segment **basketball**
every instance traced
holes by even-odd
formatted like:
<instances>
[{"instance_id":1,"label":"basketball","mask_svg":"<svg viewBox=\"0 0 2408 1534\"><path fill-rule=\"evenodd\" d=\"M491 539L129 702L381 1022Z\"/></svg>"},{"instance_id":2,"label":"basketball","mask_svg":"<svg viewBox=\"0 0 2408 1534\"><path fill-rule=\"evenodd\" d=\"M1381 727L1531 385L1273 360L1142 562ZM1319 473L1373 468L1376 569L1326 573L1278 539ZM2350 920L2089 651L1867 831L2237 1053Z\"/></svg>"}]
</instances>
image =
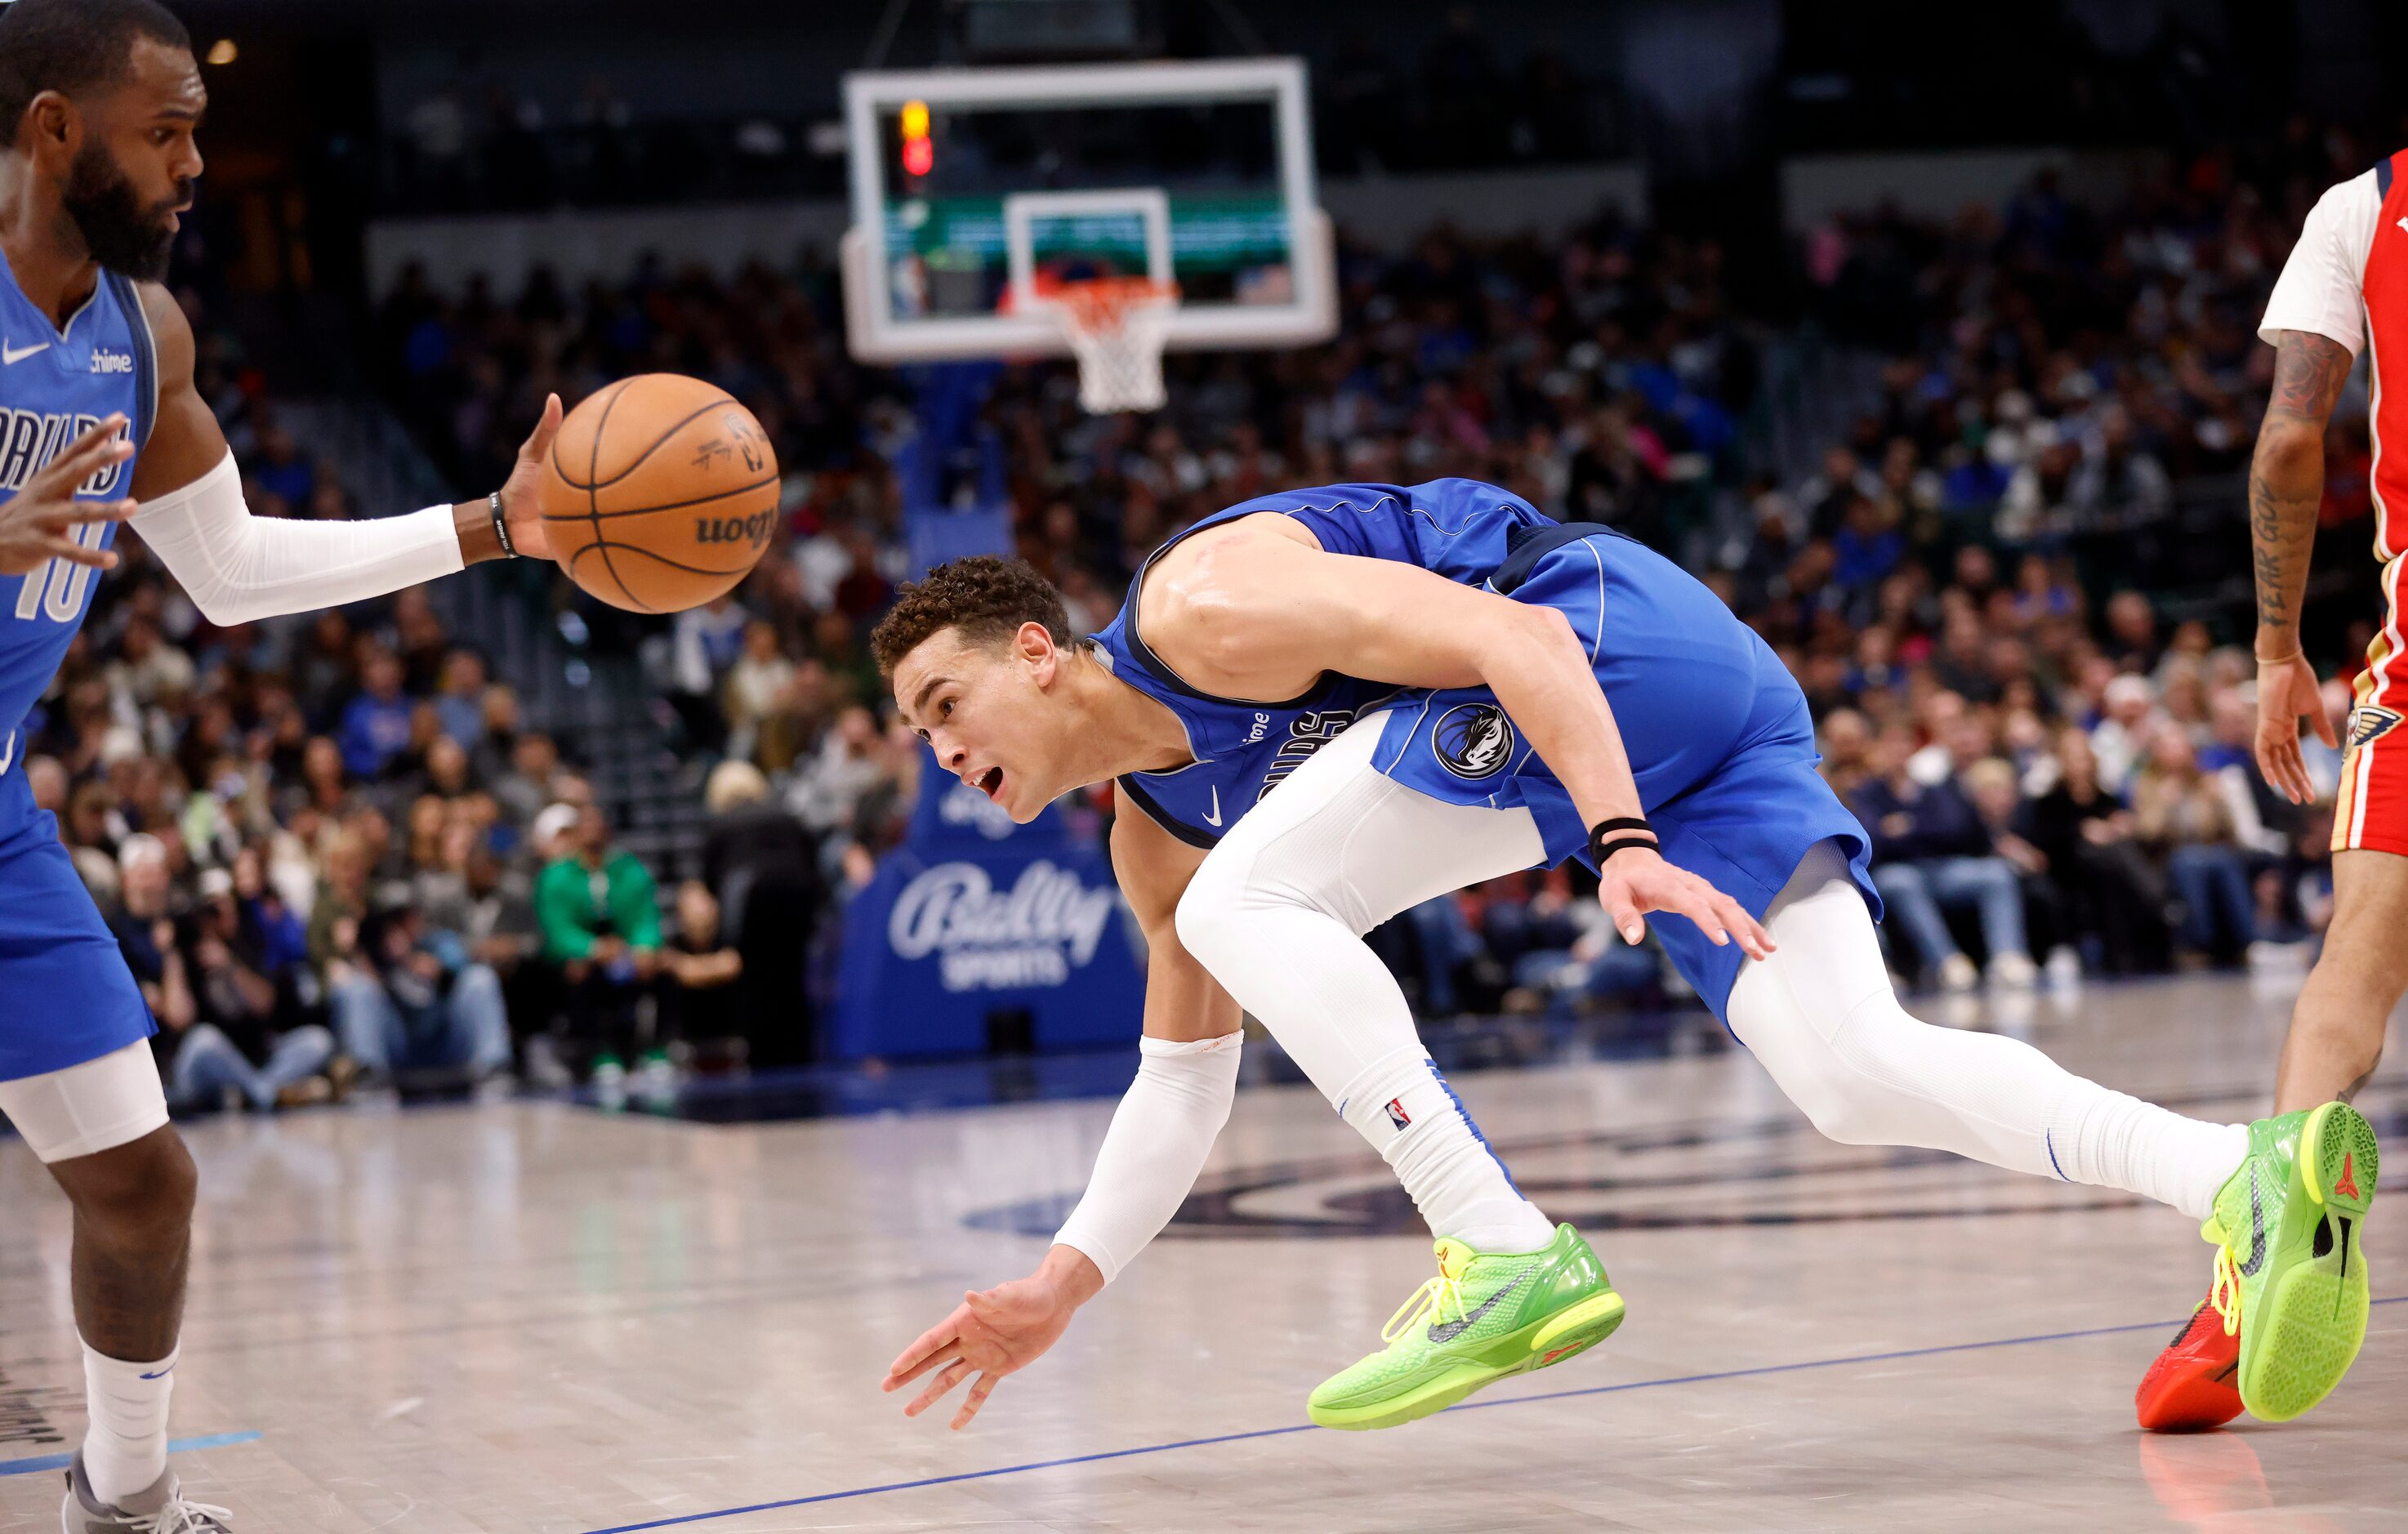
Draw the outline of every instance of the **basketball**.
<instances>
[{"instance_id":1,"label":"basketball","mask_svg":"<svg viewBox=\"0 0 2408 1534\"><path fill-rule=\"evenodd\" d=\"M720 388L694 378L658 372L624 379L590 395L566 416L552 449L541 485L542 512L556 559L581 588L612 606L638 612L668 613L700 606L736 586L755 566L773 530L780 492L779 471L768 439L752 414Z\"/></svg>"}]
</instances>

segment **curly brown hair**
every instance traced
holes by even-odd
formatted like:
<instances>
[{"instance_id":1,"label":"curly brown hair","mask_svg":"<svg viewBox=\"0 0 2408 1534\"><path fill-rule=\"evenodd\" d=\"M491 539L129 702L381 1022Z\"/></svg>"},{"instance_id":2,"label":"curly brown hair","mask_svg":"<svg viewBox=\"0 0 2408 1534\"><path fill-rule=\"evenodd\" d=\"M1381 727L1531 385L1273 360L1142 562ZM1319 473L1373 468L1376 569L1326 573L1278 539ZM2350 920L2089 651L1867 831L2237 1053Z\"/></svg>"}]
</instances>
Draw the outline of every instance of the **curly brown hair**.
<instances>
[{"instance_id":1,"label":"curly brown hair","mask_svg":"<svg viewBox=\"0 0 2408 1534\"><path fill-rule=\"evenodd\" d=\"M967 644L1001 644L1030 621L1044 624L1058 648L1074 644L1063 596L1026 561L978 555L954 560L932 568L923 581L903 583L894 605L873 630L869 643L882 677L890 678L902 658L939 630L956 627ZM1081 638L1074 642L1083 650L1093 642Z\"/></svg>"}]
</instances>

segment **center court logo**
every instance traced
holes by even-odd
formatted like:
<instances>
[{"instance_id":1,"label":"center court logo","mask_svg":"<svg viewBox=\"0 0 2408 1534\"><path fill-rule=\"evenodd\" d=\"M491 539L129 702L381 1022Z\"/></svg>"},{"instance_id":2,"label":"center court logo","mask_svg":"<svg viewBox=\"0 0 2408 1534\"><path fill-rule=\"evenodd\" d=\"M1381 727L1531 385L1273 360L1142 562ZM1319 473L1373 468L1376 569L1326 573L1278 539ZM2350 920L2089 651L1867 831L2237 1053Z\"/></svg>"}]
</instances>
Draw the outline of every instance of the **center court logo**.
<instances>
[{"instance_id":1,"label":"center court logo","mask_svg":"<svg viewBox=\"0 0 2408 1534\"><path fill-rule=\"evenodd\" d=\"M1511 757L1515 739L1513 728L1501 708L1492 703L1465 703L1449 710L1440 720L1431 734L1431 747L1440 763L1453 775L1469 781L1493 776L1503 768Z\"/></svg>"}]
</instances>

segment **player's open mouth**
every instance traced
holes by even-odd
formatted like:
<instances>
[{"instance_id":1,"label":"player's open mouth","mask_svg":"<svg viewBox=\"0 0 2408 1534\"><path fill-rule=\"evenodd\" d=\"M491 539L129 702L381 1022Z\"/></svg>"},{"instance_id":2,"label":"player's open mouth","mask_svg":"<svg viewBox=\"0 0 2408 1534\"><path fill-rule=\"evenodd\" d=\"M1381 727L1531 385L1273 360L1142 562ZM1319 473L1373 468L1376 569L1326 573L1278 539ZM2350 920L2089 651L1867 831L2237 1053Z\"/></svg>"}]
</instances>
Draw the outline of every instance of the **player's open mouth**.
<instances>
[{"instance_id":1,"label":"player's open mouth","mask_svg":"<svg viewBox=\"0 0 2408 1534\"><path fill-rule=\"evenodd\" d=\"M998 797L1004 777L1003 770L999 767L992 767L977 781L978 786L993 800Z\"/></svg>"}]
</instances>

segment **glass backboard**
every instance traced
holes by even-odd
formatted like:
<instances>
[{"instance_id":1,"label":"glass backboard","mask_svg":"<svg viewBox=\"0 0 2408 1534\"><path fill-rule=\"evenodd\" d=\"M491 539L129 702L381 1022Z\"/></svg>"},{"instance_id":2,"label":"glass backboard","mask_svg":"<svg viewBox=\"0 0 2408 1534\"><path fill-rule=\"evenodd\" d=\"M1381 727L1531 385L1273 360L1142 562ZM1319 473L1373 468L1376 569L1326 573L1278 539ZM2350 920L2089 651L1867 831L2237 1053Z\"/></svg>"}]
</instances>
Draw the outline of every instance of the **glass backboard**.
<instances>
[{"instance_id":1,"label":"glass backboard","mask_svg":"<svg viewBox=\"0 0 2408 1534\"><path fill-rule=\"evenodd\" d=\"M1284 58L1212 63L1121 65L853 74L845 80L854 216L844 246L848 336L854 355L875 362L1068 351L1067 340L1041 303L1058 282L1094 277L1150 277L1176 284L1179 307L1168 320L1167 344L1175 349L1297 346L1335 332L1335 290L1328 226L1314 190L1302 64Z\"/></svg>"}]
</instances>

